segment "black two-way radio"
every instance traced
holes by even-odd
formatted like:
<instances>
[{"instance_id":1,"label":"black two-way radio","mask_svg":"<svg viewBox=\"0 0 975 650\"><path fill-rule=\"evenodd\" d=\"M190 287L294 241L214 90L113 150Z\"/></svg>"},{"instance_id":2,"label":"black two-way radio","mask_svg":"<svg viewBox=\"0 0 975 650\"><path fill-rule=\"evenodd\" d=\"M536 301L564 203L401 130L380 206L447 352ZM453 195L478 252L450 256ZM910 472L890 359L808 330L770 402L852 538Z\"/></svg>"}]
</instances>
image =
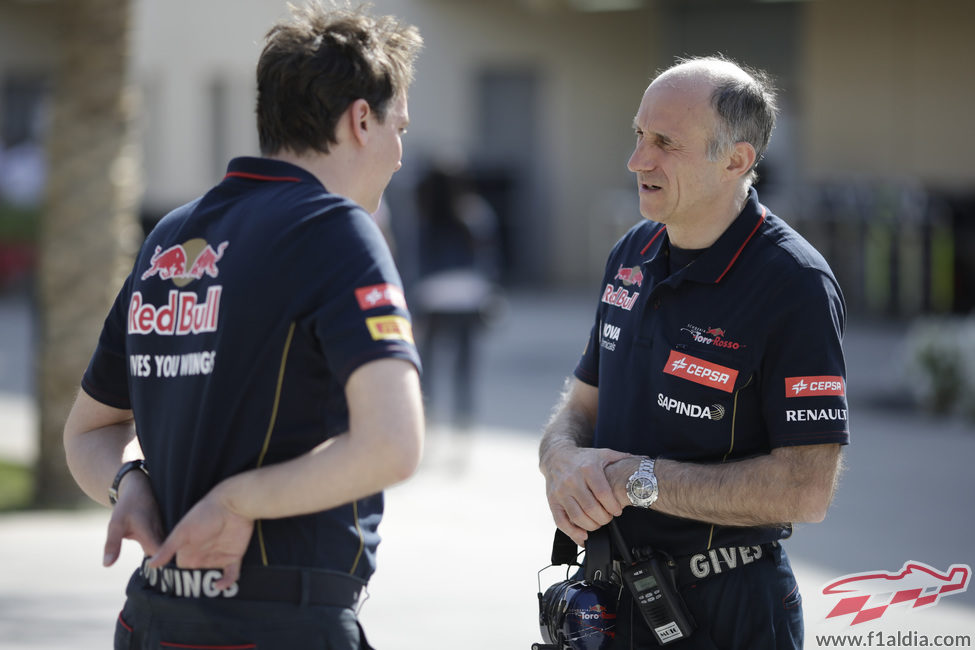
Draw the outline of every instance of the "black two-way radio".
<instances>
[{"instance_id":1,"label":"black two-way radio","mask_svg":"<svg viewBox=\"0 0 975 650\"><path fill-rule=\"evenodd\" d=\"M695 628L695 624L682 599L677 592L672 575L661 556L649 549L641 549L639 560L635 559L630 549L627 545L614 519L610 524L613 540L622 558L624 565L621 569L620 573L644 619L650 628L659 644L664 645L689 637Z\"/></svg>"}]
</instances>

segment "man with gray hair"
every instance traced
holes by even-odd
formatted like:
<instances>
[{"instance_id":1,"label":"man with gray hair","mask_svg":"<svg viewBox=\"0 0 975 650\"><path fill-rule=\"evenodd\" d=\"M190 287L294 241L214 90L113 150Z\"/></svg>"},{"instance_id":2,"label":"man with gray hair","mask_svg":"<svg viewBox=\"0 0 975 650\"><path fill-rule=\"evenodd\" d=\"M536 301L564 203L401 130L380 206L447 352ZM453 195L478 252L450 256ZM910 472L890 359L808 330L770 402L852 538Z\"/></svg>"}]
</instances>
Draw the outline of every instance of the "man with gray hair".
<instances>
[{"instance_id":1,"label":"man with gray hair","mask_svg":"<svg viewBox=\"0 0 975 650\"><path fill-rule=\"evenodd\" d=\"M803 645L801 598L781 541L791 535L793 522L821 522L831 502L841 464L841 446L849 442L844 355L841 344L847 314L842 293L826 261L810 244L760 203L754 187L755 168L766 150L775 121L775 93L766 75L721 57L682 60L656 77L645 92L634 122L636 145L627 167L636 174L641 214L647 219L634 227L613 247L600 288L600 302L588 345L542 438L539 457L551 511L557 527L581 546L605 533L612 522L633 557L661 556L673 572L675 587L697 628L692 630L648 624L627 587L620 591L613 648L643 648L674 640L678 648L791 648Z\"/></svg>"}]
</instances>

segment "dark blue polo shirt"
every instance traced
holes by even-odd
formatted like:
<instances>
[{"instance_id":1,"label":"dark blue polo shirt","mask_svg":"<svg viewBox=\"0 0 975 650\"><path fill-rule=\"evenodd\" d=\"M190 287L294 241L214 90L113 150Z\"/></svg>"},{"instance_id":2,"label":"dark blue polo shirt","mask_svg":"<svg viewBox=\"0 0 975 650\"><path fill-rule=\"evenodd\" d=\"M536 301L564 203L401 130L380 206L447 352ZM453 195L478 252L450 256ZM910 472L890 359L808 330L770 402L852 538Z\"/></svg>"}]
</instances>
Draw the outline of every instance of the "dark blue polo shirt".
<instances>
[{"instance_id":1,"label":"dark blue polo shirt","mask_svg":"<svg viewBox=\"0 0 975 650\"><path fill-rule=\"evenodd\" d=\"M96 400L117 408L132 409L167 532L218 482L240 472L297 457L348 428L349 419L344 387L349 375L361 365L380 358L401 358L420 367L399 277L382 234L370 215L351 201L329 193L313 175L291 164L267 159L241 158L231 161L225 179L201 198L168 214L148 236L109 316L81 386ZM350 572L366 579L372 572L384 499L380 493L325 512L258 522L244 563L314 567Z\"/></svg>"},{"instance_id":2,"label":"dark blue polo shirt","mask_svg":"<svg viewBox=\"0 0 975 650\"><path fill-rule=\"evenodd\" d=\"M768 453L783 446L849 442L844 353L840 347L847 314L840 288L823 257L798 234L759 203L753 189L744 209L719 240L685 267L671 272L666 226L646 220L632 228L614 247L605 270L596 321L586 350L574 373L580 380L600 389L594 446L643 455L704 463L721 463ZM789 536L792 527L752 528L720 527L630 507L625 509L622 519L626 540L636 545L649 545L680 555L720 546L757 544Z\"/></svg>"}]
</instances>

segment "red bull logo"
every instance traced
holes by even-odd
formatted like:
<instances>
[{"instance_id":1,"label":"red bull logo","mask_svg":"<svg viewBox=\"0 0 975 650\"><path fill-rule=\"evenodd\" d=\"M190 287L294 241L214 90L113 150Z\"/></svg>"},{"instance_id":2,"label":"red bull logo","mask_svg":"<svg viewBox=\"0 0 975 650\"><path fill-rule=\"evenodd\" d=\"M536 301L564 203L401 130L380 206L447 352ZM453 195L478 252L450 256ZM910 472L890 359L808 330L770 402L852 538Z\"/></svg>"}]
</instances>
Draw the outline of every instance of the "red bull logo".
<instances>
[{"instance_id":1,"label":"red bull logo","mask_svg":"<svg viewBox=\"0 0 975 650\"><path fill-rule=\"evenodd\" d=\"M222 286L210 286L207 291L206 300L201 303L195 291L182 292L174 290L169 291L167 304L159 307L145 302L142 293L138 291L134 292L129 305L127 330L129 334L186 335L218 331L219 308Z\"/></svg>"},{"instance_id":2,"label":"red bull logo","mask_svg":"<svg viewBox=\"0 0 975 650\"><path fill-rule=\"evenodd\" d=\"M921 562L906 562L899 572L872 571L844 576L825 586L821 592L826 596L843 596L825 618L854 615L849 625L855 625L881 618L891 606L903 604L915 609L936 605L943 596L966 592L971 576L971 567L963 564L952 565L943 573Z\"/></svg>"},{"instance_id":3,"label":"red bull logo","mask_svg":"<svg viewBox=\"0 0 975 650\"><path fill-rule=\"evenodd\" d=\"M611 284L607 284L601 300L604 303L621 308L628 311L632 310L633 306L641 293L635 292L631 295L624 287L617 287Z\"/></svg>"},{"instance_id":4,"label":"red bull logo","mask_svg":"<svg viewBox=\"0 0 975 650\"><path fill-rule=\"evenodd\" d=\"M228 241L221 242L215 249L203 239L197 238L164 249L157 245L150 261L150 267L140 276L143 281L155 276L163 280L171 280L178 286L184 286L195 280L202 279L205 275L215 279L219 273L218 264L229 245ZM193 262L189 263L190 258Z\"/></svg>"},{"instance_id":5,"label":"red bull logo","mask_svg":"<svg viewBox=\"0 0 975 650\"><path fill-rule=\"evenodd\" d=\"M622 281L624 285L629 286L635 285L641 288L644 277L641 267L637 266L626 268L624 268L621 264L614 279L617 279Z\"/></svg>"}]
</instances>

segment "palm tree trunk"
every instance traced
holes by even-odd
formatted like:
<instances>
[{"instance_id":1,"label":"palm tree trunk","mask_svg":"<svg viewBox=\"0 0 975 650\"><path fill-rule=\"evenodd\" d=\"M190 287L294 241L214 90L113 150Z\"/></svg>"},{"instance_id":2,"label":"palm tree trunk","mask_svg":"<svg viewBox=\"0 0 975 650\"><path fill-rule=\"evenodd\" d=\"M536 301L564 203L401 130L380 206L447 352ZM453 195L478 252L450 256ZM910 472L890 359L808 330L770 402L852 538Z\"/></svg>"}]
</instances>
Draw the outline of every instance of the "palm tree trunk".
<instances>
[{"instance_id":1,"label":"palm tree trunk","mask_svg":"<svg viewBox=\"0 0 975 650\"><path fill-rule=\"evenodd\" d=\"M54 77L52 115L47 145L48 183L40 231L40 259L38 273L40 338L39 367L40 446L36 470L35 505L51 507L76 503L82 496L66 468L62 440L62 428L111 302L127 271L139 232L135 217L140 188L140 164L132 127L134 93L130 90L128 69L130 0L71 0L58 3L59 50Z\"/></svg>"}]
</instances>

